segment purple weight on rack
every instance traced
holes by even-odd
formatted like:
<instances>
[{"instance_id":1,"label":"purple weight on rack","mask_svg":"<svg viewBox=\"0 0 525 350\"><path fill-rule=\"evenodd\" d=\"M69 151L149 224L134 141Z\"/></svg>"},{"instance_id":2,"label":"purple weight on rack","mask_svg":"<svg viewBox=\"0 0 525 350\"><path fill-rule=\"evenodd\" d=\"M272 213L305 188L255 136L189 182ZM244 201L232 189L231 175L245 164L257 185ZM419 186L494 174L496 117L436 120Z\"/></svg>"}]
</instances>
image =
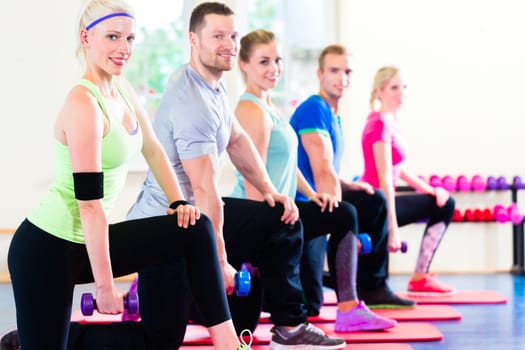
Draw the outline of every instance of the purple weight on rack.
<instances>
[{"instance_id":1,"label":"purple weight on rack","mask_svg":"<svg viewBox=\"0 0 525 350\"><path fill-rule=\"evenodd\" d=\"M487 177L486 188L488 190L496 190L498 189L498 185L495 177L491 176L489 176Z\"/></svg>"},{"instance_id":2,"label":"purple weight on rack","mask_svg":"<svg viewBox=\"0 0 525 350\"><path fill-rule=\"evenodd\" d=\"M510 186L507 182L506 178L503 176L501 176L496 179L497 183L497 186L498 190L506 190L510 188Z\"/></svg>"},{"instance_id":3,"label":"purple weight on rack","mask_svg":"<svg viewBox=\"0 0 525 350\"><path fill-rule=\"evenodd\" d=\"M513 187L516 189L525 189L525 184L520 176L514 176L513 179Z\"/></svg>"}]
</instances>

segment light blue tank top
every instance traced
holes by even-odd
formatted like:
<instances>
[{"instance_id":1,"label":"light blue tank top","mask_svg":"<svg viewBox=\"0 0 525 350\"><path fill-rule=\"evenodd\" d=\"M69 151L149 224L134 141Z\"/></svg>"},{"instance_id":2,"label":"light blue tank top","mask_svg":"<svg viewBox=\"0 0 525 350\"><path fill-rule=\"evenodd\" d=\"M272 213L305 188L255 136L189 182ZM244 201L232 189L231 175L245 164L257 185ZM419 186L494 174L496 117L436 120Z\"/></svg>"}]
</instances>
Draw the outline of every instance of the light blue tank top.
<instances>
[{"instance_id":1,"label":"light blue tank top","mask_svg":"<svg viewBox=\"0 0 525 350\"><path fill-rule=\"evenodd\" d=\"M296 133L290 125L287 120L277 115L276 111L270 108L261 100L252 94L246 93L240 96L240 101L252 101L261 107L265 113L265 118L270 118L273 124L272 131L271 131L266 162L266 169L273 184L279 193L295 198L297 186L297 153L298 141ZM244 179L237 170L236 175L237 181L232 193L232 197L242 198L246 198L246 191L244 183Z\"/></svg>"}]
</instances>

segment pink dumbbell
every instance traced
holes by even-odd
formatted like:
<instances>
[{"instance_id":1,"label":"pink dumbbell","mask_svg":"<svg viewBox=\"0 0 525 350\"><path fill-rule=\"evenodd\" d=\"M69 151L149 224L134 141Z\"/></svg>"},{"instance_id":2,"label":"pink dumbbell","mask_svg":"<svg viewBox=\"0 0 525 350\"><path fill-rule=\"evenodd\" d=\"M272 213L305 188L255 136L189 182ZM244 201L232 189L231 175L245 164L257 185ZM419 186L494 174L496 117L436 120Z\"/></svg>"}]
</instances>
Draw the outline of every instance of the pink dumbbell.
<instances>
[{"instance_id":1,"label":"pink dumbbell","mask_svg":"<svg viewBox=\"0 0 525 350\"><path fill-rule=\"evenodd\" d=\"M471 190L471 186L469 181L467 177L463 175L459 175L456 181L456 186L457 190L463 192L467 192Z\"/></svg>"},{"instance_id":2,"label":"pink dumbbell","mask_svg":"<svg viewBox=\"0 0 525 350\"><path fill-rule=\"evenodd\" d=\"M486 190L487 186L487 185L483 179L480 175L474 175L471 180L471 186L474 191L481 192Z\"/></svg>"},{"instance_id":3,"label":"pink dumbbell","mask_svg":"<svg viewBox=\"0 0 525 350\"><path fill-rule=\"evenodd\" d=\"M503 205L499 204L494 207L494 217L497 222L501 223L505 223L509 221L510 220L508 212L508 208L505 208Z\"/></svg>"},{"instance_id":4,"label":"pink dumbbell","mask_svg":"<svg viewBox=\"0 0 525 350\"><path fill-rule=\"evenodd\" d=\"M437 175L431 175L429 178L429 184L433 187L441 187L442 181L441 183L441 178Z\"/></svg>"},{"instance_id":5,"label":"pink dumbbell","mask_svg":"<svg viewBox=\"0 0 525 350\"><path fill-rule=\"evenodd\" d=\"M453 176L446 175L448 176L444 176L441 181L441 186L449 192L452 192L456 190L456 185L452 177Z\"/></svg>"},{"instance_id":6,"label":"pink dumbbell","mask_svg":"<svg viewBox=\"0 0 525 350\"><path fill-rule=\"evenodd\" d=\"M522 214L520 212L518 208L517 203L512 203L508 208L508 212L509 220L515 225L521 224L522 223L524 218Z\"/></svg>"}]
</instances>

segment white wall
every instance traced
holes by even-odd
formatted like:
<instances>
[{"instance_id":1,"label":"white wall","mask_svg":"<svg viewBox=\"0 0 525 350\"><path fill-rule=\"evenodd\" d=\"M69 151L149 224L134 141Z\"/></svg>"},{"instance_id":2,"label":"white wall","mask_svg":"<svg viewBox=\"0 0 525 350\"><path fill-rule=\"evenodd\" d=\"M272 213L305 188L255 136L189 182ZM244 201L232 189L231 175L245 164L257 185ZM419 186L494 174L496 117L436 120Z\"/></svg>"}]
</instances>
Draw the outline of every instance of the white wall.
<instances>
[{"instance_id":1,"label":"white wall","mask_svg":"<svg viewBox=\"0 0 525 350\"><path fill-rule=\"evenodd\" d=\"M409 164L418 173L504 175L525 175L523 140L521 134L525 128L523 94L525 51L522 40L525 36L525 24L521 17L524 12L520 0L481 1L379 0L338 0L339 40L356 54L358 65L352 86L341 106L348 142L344 172L348 177L361 172L362 166L359 139L367 109L371 80L376 69L385 64L398 64L408 74L409 95L402 121L404 131L410 145ZM15 228L49 186L53 174L52 125L66 93L78 77L78 66L74 58L75 42L74 36L80 0L27 0L22 2L12 1L3 4L0 13L0 31L4 33L0 58L0 93L3 110L0 132L0 162L2 169L0 185L0 228ZM462 265L465 269L476 270L507 269L510 265L510 225L454 225L435 261L436 270L455 270L450 266L458 264L457 255L469 241L472 247L471 265ZM128 187L112 216L112 220L122 219L138 191L143 173L131 175ZM412 260L394 256L391 268L400 271L409 270L413 264ZM420 226L405 230L412 247L417 247L420 235ZM473 196L457 200L467 205L483 202ZM486 201L510 201L509 194ZM227 187L231 182L231 174L223 180Z\"/></svg>"},{"instance_id":2,"label":"white wall","mask_svg":"<svg viewBox=\"0 0 525 350\"><path fill-rule=\"evenodd\" d=\"M411 168L422 174L434 173L500 175L525 175L525 152L523 136L525 125L525 106L523 102L525 47L522 43L525 36L525 23L522 17L525 5L521 0L443 0L439 1L389 0L352 1L339 0L340 41L353 51L357 59L357 67L351 89L343 105L343 116L346 121L349 144L346 169L351 174L361 172L362 164L359 143L361 130L368 111L369 94L375 71L383 65L393 64L401 67L406 72L409 94L401 121L404 132L410 145L408 163Z\"/></svg>"}]
</instances>

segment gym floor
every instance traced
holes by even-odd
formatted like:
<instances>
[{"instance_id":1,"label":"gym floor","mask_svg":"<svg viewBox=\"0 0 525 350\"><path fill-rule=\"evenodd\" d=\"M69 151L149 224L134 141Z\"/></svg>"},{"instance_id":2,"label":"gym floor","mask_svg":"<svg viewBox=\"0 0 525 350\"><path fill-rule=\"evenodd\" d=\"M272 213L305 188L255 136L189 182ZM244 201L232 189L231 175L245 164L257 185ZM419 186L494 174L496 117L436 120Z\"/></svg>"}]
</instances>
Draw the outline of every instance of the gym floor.
<instances>
[{"instance_id":1,"label":"gym floor","mask_svg":"<svg viewBox=\"0 0 525 350\"><path fill-rule=\"evenodd\" d=\"M448 275L441 275L440 279L455 286L459 290L495 290L507 296L509 301L505 304L485 305L452 305L456 310L462 314L462 321L443 321L433 323L443 334L445 338L440 342L426 342L410 343L414 350L436 350L440 349L455 350L489 350L493 349L514 350L523 350L525 342L525 277L506 273L496 274ZM11 284L0 284L0 331L15 326L15 310ZM390 282L394 290L404 290L408 276L402 275L391 276ZM92 285L84 285L76 287L74 300L79 302L81 293L92 290ZM130 283L119 283L119 287L126 290ZM348 345L347 349L352 349L352 345Z\"/></svg>"}]
</instances>

